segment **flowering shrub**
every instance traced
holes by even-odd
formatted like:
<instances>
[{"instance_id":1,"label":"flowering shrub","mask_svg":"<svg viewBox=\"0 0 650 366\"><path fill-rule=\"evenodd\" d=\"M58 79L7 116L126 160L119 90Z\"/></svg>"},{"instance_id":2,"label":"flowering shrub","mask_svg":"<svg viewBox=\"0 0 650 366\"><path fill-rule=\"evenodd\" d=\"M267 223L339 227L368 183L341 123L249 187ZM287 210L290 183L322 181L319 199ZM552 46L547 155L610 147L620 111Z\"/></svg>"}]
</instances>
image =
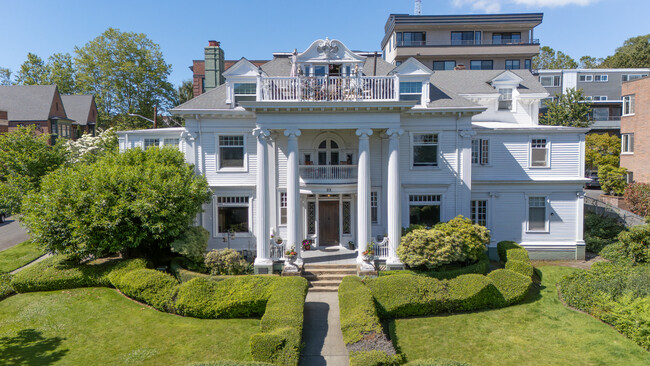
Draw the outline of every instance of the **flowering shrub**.
<instances>
[{"instance_id":1,"label":"flowering shrub","mask_svg":"<svg viewBox=\"0 0 650 366\"><path fill-rule=\"evenodd\" d=\"M446 264L475 262L486 249L486 246L490 239L489 231L485 227L474 224L469 219L459 216L446 223L441 223L430 229L416 229L404 236L397 250L398 256L402 262L413 268L434 269Z\"/></svg>"},{"instance_id":2,"label":"flowering shrub","mask_svg":"<svg viewBox=\"0 0 650 366\"><path fill-rule=\"evenodd\" d=\"M296 252L294 247L292 246L291 248L285 251L285 255L288 256L297 256L297 252Z\"/></svg>"},{"instance_id":3,"label":"flowering shrub","mask_svg":"<svg viewBox=\"0 0 650 366\"><path fill-rule=\"evenodd\" d=\"M642 183L634 183L629 185L625 188L624 195L625 201L630 205L631 211L641 216L650 216L650 184Z\"/></svg>"},{"instance_id":4,"label":"flowering shrub","mask_svg":"<svg viewBox=\"0 0 650 366\"><path fill-rule=\"evenodd\" d=\"M252 273L252 266L236 251L232 249L222 249L220 250L213 250L207 253L205 257L205 264L211 275L238 275Z\"/></svg>"},{"instance_id":5,"label":"flowering shrub","mask_svg":"<svg viewBox=\"0 0 650 366\"><path fill-rule=\"evenodd\" d=\"M111 129L103 131L98 135L94 137L88 134L84 134L81 138L74 140L70 140L66 142L66 147L68 151L68 158L71 163L86 162L93 162L100 156L109 152L113 152L117 150L118 140L116 133Z\"/></svg>"}]
</instances>

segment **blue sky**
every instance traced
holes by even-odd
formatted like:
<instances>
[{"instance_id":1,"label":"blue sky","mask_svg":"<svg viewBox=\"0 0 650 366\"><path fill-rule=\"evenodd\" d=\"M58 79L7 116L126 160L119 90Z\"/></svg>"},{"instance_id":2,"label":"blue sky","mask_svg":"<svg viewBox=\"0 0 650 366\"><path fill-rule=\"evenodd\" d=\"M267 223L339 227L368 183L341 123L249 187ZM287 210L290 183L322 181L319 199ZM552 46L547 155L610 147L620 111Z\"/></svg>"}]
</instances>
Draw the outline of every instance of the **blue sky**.
<instances>
[{"instance_id":1,"label":"blue sky","mask_svg":"<svg viewBox=\"0 0 650 366\"><path fill-rule=\"evenodd\" d=\"M44 59L56 52L73 52L75 46L82 46L109 27L114 27L124 31L141 32L160 45L166 61L174 67L169 80L176 85L192 77L189 67L192 60L203 58L203 49L209 39L221 40L227 59L269 59L272 52L282 51L305 50L313 40L326 37L339 39L353 50L378 50L385 22L390 13L413 13L414 0L334 0L320 1L270 0L154 1L122 0L96 1L0 0L3 16L0 22L0 66L17 71L29 52L35 53ZM542 44L567 53L577 60L583 55L602 57L609 55L629 37L650 33L647 17L650 1L644 0L422 0L423 14L463 14L493 12L509 13L524 12L544 12L544 22L535 29L535 37L540 39Z\"/></svg>"}]
</instances>

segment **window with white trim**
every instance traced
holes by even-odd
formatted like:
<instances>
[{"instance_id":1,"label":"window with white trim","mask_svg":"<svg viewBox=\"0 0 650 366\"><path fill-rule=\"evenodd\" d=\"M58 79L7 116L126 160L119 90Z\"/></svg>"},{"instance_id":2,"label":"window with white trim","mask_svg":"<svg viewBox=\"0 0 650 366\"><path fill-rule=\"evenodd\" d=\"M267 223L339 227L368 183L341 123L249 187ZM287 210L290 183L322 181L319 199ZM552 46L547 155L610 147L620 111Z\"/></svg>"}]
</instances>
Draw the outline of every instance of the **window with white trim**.
<instances>
[{"instance_id":1,"label":"window with white trim","mask_svg":"<svg viewBox=\"0 0 650 366\"><path fill-rule=\"evenodd\" d=\"M221 234L233 232L236 233L249 233L249 196L218 196L216 201L217 209L217 232Z\"/></svg>"},{"instance_id":2,"label":"window with white trim","mask_svg":"<svg viewBox=\"0 0 650 366\"><path fill-rule=\"evenodd\" d=\"M370 197L371 218L371 222L374 223L378 223L378 192L376 191L372 191Z\"/></svg>"},{"instance_id":3,"label":"window with white trim","mask_svg":"<svg viewBox=\"0 0 650 366\"><path fill-rule=\"evenodd\" d=\"M647 74L623 74L621 77L622 82L635 80L649 75Z\"/></svg>"},{"instance_id":4,"label":"window with white trim","mask_svg":"<svg viewBox=\"0 0 650 366\"><path fill-rule=\"evenodd\" d=\"M499 94L498 103L498 109L501 110L511 110L513 102L512 97L512 89L508 88L503 89L502 88L498 89Z\"/></svg>"},{"instance_id":5,"label":"window with white trim","mask_svg":"<svg viewBox=\"0 0 650 366\"><path fill-rule=\"evenodd\" d=\"M592 82L593 80L593 75L579 75L579 81L582 82Z\"/></svg>"},{"instance_id":6,"label":"window with white trim","mask_svg":"<svg viewBox=\"0 0 650 366\"><path fill-rule=\"evenodd\" d=\"M256 101L256 83L235 83L233 87L234 91L235 103L238 103L242 101Z\"/></svg>"},{"instance_id":7,"label":"window with white trim","mask_svg":"<svg viewBox=\"0 0 650 366\"><path fill-rule=\"evenodd\" d=\"M608 82L608 75L604 74L600 74L602 75L595 75L594 77L594 81L597 82Z\"/></svg>"},{"instance_id":8,"label":"window with white trim","mask_svg":"<svg viewBox=\"0 0 650 366\"><path fill-rule=\"evenodd\" d=\"M281 192L280 195L280 224L282 225L286 225L287 223L287 193L285 192Z\"/></svg>"},{"instance_id":9,"label":"window with white trim","mask_svg":"<svg viewBox=\"0 0 650 366\"><path fill-rule=\"evenodd\" d=\"M624 116L629 115L633 115L635 112L635 96L636 95L632 94L631 95L627 95L622 97L623 103L623 111L622 115Z\"/></svg>"},{"instance_id":10,"label":"window with white trim","mask_svg":"<svg viewBox=\"0 0 650 366\"><path fill-rule=\"evenodd\" d=\"M560 76L540 76L540 83L545 87L555 87L560 86L560 82L561 78Z\"/></svg>"},{"instance_id":11,"label":"window with white trim","mask_svg":"<svg viewBox=\"0 0 650 366\"><path fill-rule=\"evenodd\" d=\"M163 145L166 146L173 146L177 148L179 148L180 139L178 138L165 138L163 141Z\"/></svg>"},{"instance_id":12,"label":"window with white trim","mask_svg":"<svg viewBox=\"0 0 650 366\"><path fill-rule=\"evenodd\" d=\"M431 227L440 222L441 195L415 194L411 194L409 197L409 224L412 225L416 224Z\"/></svg>"},{"instance_id":13,"label":"window with white trim","mask_svg":"<svg viewBox=\"0 0 650 366\"><path fill-rule=\"evenodd\" d=\"M528 224L527 231L547 231L546 204L546 197L542 196L537 197L528 197Z\"/></svg>"},{"instance_id":14,"label":"window with white trim","mask_svg":"<svg viewBox=\"0 0 650 366\"><path fill-rule=\"evenodd\" d=\"M487 226L487 200L471 200L471 218L474 223L483 226Z\"/></svg>"},{"instance_id":15,"label":"window with white trim","mask_svg":"<svg viewBox=\"0 0 650 366\"><path fill-rule=\"evenodd\" d=\"M588 99L586 98L587 100L600 101L607 101L608 99L608 97L606 96L591 96L593 97L588 97Z\"/></svg>"},{"instance_id":16,"label":"window with white trim","mask_svg":"<svg viewBox=\"0 0 650 366\"><path fill-rule=\"evenodd\" d=\"M220 135L218 139L219 151L219 169L228 168L244 168L244 135Z\"/></svg>"},{"instance_id":17,"label":"window with white trim","mask_svg":"<svg viewBox=\"0 0 650 366\"><path fill-rule=\"evenodd\" d=\"M400 100L404 101L409 100L421 101L422 91L422 82L399 82L400 92Z\"/></svg>"},{"instance_id":18,"label":"window with white trim","mask_svg":"<svg viewBox=\"0 0 650 366\"><path fill-rule=\"evenodd\" d=\"M412 135L412 159L414 167L437 166L438 144L438 134L431 134L417 133Z\"/></svg>"},{"instance_id":19,"label":"window with white trim","mask_svg":"<svg viewBox=\"0 0 650 366\"><path fill-rule=\"evenodd\" d=\"M150 147L159 147L160 145L160 139L156 138L145 138L144 141L144 148L145 150Z\"/></svg>"},{"instance_id":20,"label":"window with white trim","mask_svg":"<svg viewBox=\"0 0 650 366\"><path fill-rule=\"evenodd\" d=\"M473 139L472 142L471 150L472 164L483 165L487 165L489 162L489 139Z\"/></svg>"},{"instance_id":21,"label":"window with white trim","mask_svg":"<svg viewBox=\"0 0 650 366\"><path fill-rule=\"evenodd\" d=\"M622 134L622 138L621 151L623 153L628 153L630 154L634 152L634 136L633 132L628 134Z\"/></svg>"},{"instance_id":22,"label":"window with white trim","mask_svg":"<svg viewBox=\"0 0 650 366\"><path fill-rule=\"evenodd\" d=\"M545 138L536 138L531 140L531 167L548 167L549 144Z\"/></svg>"}]
</instances>

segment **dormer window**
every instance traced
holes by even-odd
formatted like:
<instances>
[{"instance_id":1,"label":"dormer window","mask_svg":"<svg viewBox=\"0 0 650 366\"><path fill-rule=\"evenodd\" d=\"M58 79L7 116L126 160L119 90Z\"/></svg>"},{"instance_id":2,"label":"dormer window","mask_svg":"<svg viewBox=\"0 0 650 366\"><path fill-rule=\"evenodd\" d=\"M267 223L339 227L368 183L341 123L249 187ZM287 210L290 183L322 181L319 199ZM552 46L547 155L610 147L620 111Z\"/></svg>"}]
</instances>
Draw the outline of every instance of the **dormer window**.
<instances>
[{"instance_id":1,"label":"dormer window","mask_svg":"<svg viewBox=\"0 0 650 366\"><path fill-rule=\"evenodd\" d=\"M498 109L501 110L511 110L512 108L512 89L503 89L501 88L497 91L499 91L499 104Z\"/></svg>"},{"instance_id":2,"label":"dormer window","mask_svg":"<svg viewBox=\"0 0 650 366\"><path fill-rule=\"evenodd\" d=\"M256 101L256 83L234 83L234 89L235 103L237 104L242 101Z\"/></svg>"},{"instance_id":3,"label":"dormer window","mask_svg":"<svg viewBox=\"0 0 650 366\"><path fill-rule=\"evenodd\" d=\"M400 100L405 101L410 100L421 101L422 95L422 82L400 82Z\"/></svg>"}]
</instances>

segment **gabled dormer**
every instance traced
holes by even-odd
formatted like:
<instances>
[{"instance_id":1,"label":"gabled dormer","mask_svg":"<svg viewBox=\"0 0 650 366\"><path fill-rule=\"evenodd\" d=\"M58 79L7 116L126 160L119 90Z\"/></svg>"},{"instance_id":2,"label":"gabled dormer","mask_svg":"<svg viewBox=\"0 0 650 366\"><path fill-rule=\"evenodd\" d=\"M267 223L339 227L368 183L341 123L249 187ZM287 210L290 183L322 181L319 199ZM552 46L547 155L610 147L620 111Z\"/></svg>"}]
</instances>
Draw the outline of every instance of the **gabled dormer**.
<instances>
[{"instance_id":1,"label":"gabled dormer","mask_svg":"<svg viewBox=\"0 0 650 366\"><path fill-rule=\"evenodd\" d=\"M348 76L355 75L363 72L363 65L366 58L351 51L341 42L337 40L330 40L327 38L314 41L305 51L294 56L294 67L295 72L305 76Z\"/></svg>"},{"instance_id":2,"label":"gabled dormer","mask_svg":"<svg viewBox=\"0 0 650 366\"><path fill-rule=\"evenodd\" d=\"M235 106L242 101L255 101L257 96L257 78L261 70L256 66L246 59L242 58L222 74L226 80L227 95L226 99L226 103ZM264 76L263 71L261 76Z\"/></svg>"},{"instance_id":3,"label":"gabled dormer","mask_svg":"<svg viewBox=\"0 0 650 366\"><path fill-rule=\"evenodd\" d=\"M390 74L399 76L399 100L415 100L419 102L418 105L427 105L430 101L430 79L433 73L434 72L417 60L411 57L394 69Z\"/></svg>"},{"instance_id":4,"label":"gabled dormer","mask_svg":"<svg viewBox=\"0 0 650 366\"><path fill-rule=\"evenodd\" d=\"M509 70L506 70L490 81L490 84L499 92L497 110L502 111L509 111L516 112L517 100L519 96L518 88L523 79Z\"/></svg>"}]
</instances>

